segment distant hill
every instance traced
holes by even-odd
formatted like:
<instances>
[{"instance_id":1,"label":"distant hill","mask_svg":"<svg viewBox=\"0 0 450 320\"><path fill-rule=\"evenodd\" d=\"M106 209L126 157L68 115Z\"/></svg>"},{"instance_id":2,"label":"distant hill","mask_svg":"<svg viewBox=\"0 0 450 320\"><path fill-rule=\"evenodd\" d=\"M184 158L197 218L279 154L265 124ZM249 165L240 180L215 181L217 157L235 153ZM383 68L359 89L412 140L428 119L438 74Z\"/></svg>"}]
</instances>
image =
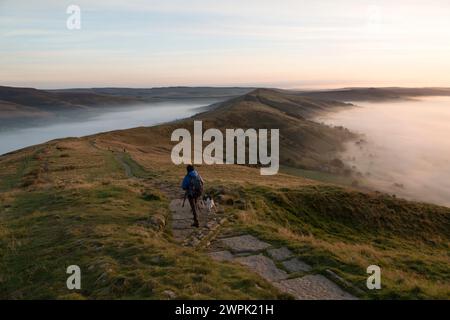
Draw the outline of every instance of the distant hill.
<instances>
[{"instance_id":1,"label":"distant hill","mask_svg":"<svg viewBox=\"0 0 450 320\"><path fill-rule=\"evenodd\" d=\"M139 102L138 100L126 97L119 97L86 92L75 93L67 92L56 92L41 90L30 88L0 87L0 100L5 101L19 105L35 108L39 110L57 112L57 111L78 110L88 107L109 106L131 104Z\"/></svg>"},{"instance_id":2,"label":"distant hill","mask_svg":"<svg viewBox=\"0 0 450 320\"><path fill-rule=\"evenodd\" d=\"M15 127L24 127L43 124L51 121L67 119L72 119L75 117L81 118L87 115L86 111L93 110L97 108L115 107L142 103L137 99L126 97L113 96L94 93L89 93L53 92L31 88L0 87L0 130Z\"/></svg>"},{"instance_id":3,"label":"distant hill","mask_svg":"<svg viewBox=\"0 0 450 320\"><path fill-rule=\"evenodd\" d=\"M116 88L72 89L56 90L40 90L32 88L24 88L0 86L0 128L33 125L56 118L68 117L68 119L74 116L80 117L87 112L102 108L115 108L159 101L167 101L191 99L225 99L247 93L251 88L221 88L199 87L177 87L142 89Z\"/></svg>"},{"instance_id":4,"label":"distant hill","mask_svg":"<svg viewBox=\"0 0 450 320\"><path fill-rule=\"evenodd\" d=\"M31 107L22 105L8 101L0 100L0 119L5 119L21 117L45 117L50 115L48 112Z\"/></svg>"},{"instance_id":5,"label":"distant hill","mask_svg":"<svg viewBox=\"0 0 450 320\"><path fill-rule=\"evenodd\" d=\"M57 117L66 112L79 112L85 110L91 110L96 108L119 107L158 101L164 101L194 99L198 100L207 99L225 100L244 95L256 89L249 87L171 87L149 88L84 88L49 90L40 90L32 88L25 88L0 86L0 125L8 125L23 121L22 125L26 127L27 121ZM302 106L307 106L309 102L306 98L315 99L314 104L316 108L312 112L320 111L326 101L365 101L376 101L380 102L391 100L408 99L425 96L450 95L450 89L446 88L344 88L346 89L307 91L301 91L273 90L290 97L284 102L284 106L278 104L278 108L291 108L287 105L294 103L297 98L302 97ZM301 114L300 108L294 112Z\"/></svg>"},{"instance_id":6,"label":"distant hill","mask_svg":"<svg viewBox=\"0 0 450 320\"><path fill-rule=\"evenodd\" d=\"M154 101L176 99L194 99L217 98L224 98L224 99L245 94L257 88L237 87L159 87L155 88L100 88L78 89L72 89L50 90L50 92L61 93L65 94L70 93L78 94L83 93L91 93L116 96L129 97L146 101Z\"/></svg>"},{"instance_id":7,"label":"distant hill","mask_svg":"<svg viewBox=\"0 0 450 320\"><path fill-rule=\"evenodd\" d=\"M352 107L353 105L335 101L328 101L314 98L297 96L291 92L267 89L257 89L243 96L215 105L213 109L195 116L194 119L205 121L207 127L212 127L221 129L232 128L255 128L280 129L280 163L288 166L306 169L311 169L329 172L342 173L346 170L342 162L337 159L336 154L342 150L344 142L357 136L342 127L336 128L317 123L310 120L321 113L335 111L339 109Z\"/></svg>"},{"instance_id":8,"label":"distant hill","mask_svg":"<svg viewBox=\"0 0 450 320\"><path fill-rule=\"evenodd\" d=\"M332 90L301 91L296 91L296 94L309 97L332 100L347 101L365 101L380 102L392 100L397 100L408 99L427 96L450 96L450 88L409 88L388 87L384 88L348 88Z\"/></svg>"}]
</instances>

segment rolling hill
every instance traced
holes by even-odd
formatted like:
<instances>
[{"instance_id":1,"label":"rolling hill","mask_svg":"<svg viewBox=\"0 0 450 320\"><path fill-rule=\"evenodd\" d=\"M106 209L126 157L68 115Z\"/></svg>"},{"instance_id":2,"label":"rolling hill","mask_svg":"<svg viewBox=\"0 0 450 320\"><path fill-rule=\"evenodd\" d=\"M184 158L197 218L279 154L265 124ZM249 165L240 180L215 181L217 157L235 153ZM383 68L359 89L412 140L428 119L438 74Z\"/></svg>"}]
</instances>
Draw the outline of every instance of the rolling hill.
<instances>
[{"instance_id":1,"label":"rolling hill","mask_svg":"<svg viewBox=\"0 0 450 320\"><path fill-rule=\"evenodd\" d=\"M330 100L349 101L355 102L358 101L364 101L379 102L401 100L418 98L428 96L450 96L450 88L411 88L389 87L384 88L348 88L332 90L302 91L297 92L298 95Z\"/></svg>"},{"instance_id":2,"label":"rolling hill","mask_svg":"<svg viewBox=\"0 0 450 320\"><path fill-rule=\"evenodd\" d=\"M343 280L341 285L357 297L365 299L441 299L450 297L449 272L450 208L408 201L376 192L367 192L307 179L298 174L281 173L274 176L260 176L258 168L239 165L202 165L197 168L206 182L206 191L216 198L225 221L194 246L183 246L174 238L175 218L168 207L172 200L183 197L179 185L186 168L172 164L169 154L175 143L170 141L172 130L183 127L192 130L194 120L203 120L205 128L280 128L281 163L292 168L320 168L329 165L342 143L354 135L344 129L327 127L310 120L318 113L352 106L273 90L260 89L216 105L209 110L191 118L156 126L109 132L81 138L60 139L14 152L0 157L0 297L10 299L164 299L172 297L183 299L288 299L292 297L281 292L269 282L234 261L216 261L209 256L209 243L229 234L248 234L278 246L284 246L312 267L311 273L328 277L331 273ZM66 266L78 264L83 269L83 285L81 290L70 292L65 288ZM382 267L382 290L367 290L367 267L374 264Z\"/></svg>"},{"instance_id":3,"label":"rolling hill","mask_svg":"<svg viewBox=\"0 0 450 320\"><path fill-rule=\"evenodd\" d=\"M115 88L72 89L50 90L40 90L32 88L24 88L0 86L0 100L3 103L11 103L26 110L25 106L36 111L59 112L87 109L85 108L124 106L135 104L141 104L146 102L163 100L180 99L227 98L247 93L251 89L245 88L214 88L204 87L196 88L185 87L163 88L141 89ZM14 110L10 110L9 117L14 117Z\"/></svg>"},{"instance_id":4,"label":"rolling hill","mask_svg":"<svg viewBox=\"0 0 450 320\"><path fill-rule=\"evenodd\" d=\"M65 117L70 118L75 116L80 117L84 115L89 111L98 108L102 108L121 107L141 103L138 99L105 95L93 93L74 93L52 92L30 88L0 87L0 128L19 127L26 127L63 119Z\"/></svg>"},{"instance_id":5,"label":"rolling hill","mask_svg":"<svg viewBox=\"0 0 450 320\"><path fill-rule=\"evenodd\" d=\"M88 88L49 90L40 90L32 88L24 88L0 86L0 128L33 126L52 121L61 121L75 117L88 117L89 112L112 108L123 108L133 105L164 101L185 100L225 100L244 95L255 89L247 87L172 87L150 88ZM345 88L347 89L304 91L273 90L288 97L290 101L284 106L278 105L285 112L290 112L288 104L297 99L301 99L304 106L308 106L308 99L313 99L316 109L311 108L310 112L320 112L326 103L332 103L338 105L340 101L375 101L380 102L390 100L410 99L425 96L450 95L450 89L446 88ZM293 112L302 115L301 111L297 110Z\"/></svg>"},{"instance_id":6,"label":"rolling hill","mask_svg":"<svg viewBox=\"0 0 450 320\"><path fill-rule=\"evenodd\" d=\"M154 102L193 99L198 100L225 99L247 93L251 88L240 88L180 87L156 88L147 89L113 88L73 89L49 90L40 90L32 88L24 88L0 86L0 128L21 127L33 126L48 123L52 121L69 121L74 118L88 118L89 114L113 108L125 108L130 106L146 104Z\"/></svg>"},{"instance_id":7,"label":"rolling hill","mask_svg":"<svg viewBox=\"0 0 450 320\"><path fill-rule=\"evenodd\" d=\"M346 169L335 155L342 150L344 142L356 138L356 135L341 127L331 127L319 124L311 120L320 113L334 111L340 108L348 108L353 106L345 103L296 96L290 93L265 89L259 89L238 98L230 100L216 106L213 110L205 112L194 117L195 119L204 121L204 126L217 128L223 131L227 128L236 128L275 129L280 128L280 163L287 166L305 169L324 171L332 173L343 173Z\"/></svg>"},{"instance_id":8,"label":"rolling hill","mask_svg":"<svg viewBox=\"0 0 450 320\"><path fill-rule=\"evenodd\" d=\"M90 93L126 97L141 99L145 101L155 101L177 99L202 99L219 98L226 99L232 97L239 96L247 93L257 88L243 87L157 87L155 88L100 88L78 89L70 89L48 90L51 92L67 94L65 93L72 93L76 94L83 93Z\"/></svg>"},{"instance_id":9,"label":"rolling hill","mask_svg":"<svg viewBox=\"0 0 450 320\"><path fill-rule=\"evenodd\" d=\"M87 107L104 106L125 105L139 102L138 100L124 97L119 97L85 92L81 93L61 92L54 92L29 88L4 87L0 87L0 94L1 100L23 106L35 108L42 111L50 111L54 112L58 111L77 110L81 110Z\"/></svg>"}]
</instances>

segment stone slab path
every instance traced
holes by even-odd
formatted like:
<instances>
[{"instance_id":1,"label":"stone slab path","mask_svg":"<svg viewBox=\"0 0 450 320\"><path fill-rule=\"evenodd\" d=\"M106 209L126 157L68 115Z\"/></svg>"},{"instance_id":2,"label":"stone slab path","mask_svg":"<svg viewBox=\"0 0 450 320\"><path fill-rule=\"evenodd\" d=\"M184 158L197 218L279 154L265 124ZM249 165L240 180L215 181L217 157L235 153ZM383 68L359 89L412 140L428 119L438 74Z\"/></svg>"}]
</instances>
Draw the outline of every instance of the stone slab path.
<instances>
[{"instance_id":1,"label":"stone slab path","mask_svg":"<svg viewBox=\"0 0 450 320\"><path fill-rule=\"evenodd\" d=\"M268 243L262 241L251 235L240 235L215 240L209 253L212 258L221 261L227 261L242 264L268 281L282 292L289 294L300 300L352 300L357 298L342 289L335 283L322 275L316 274L312 274L313 268L298 257L286 247L275 247Z\"/></svg>"},{"instance_id":2,"label":"stone slab path","mask_svg":"<svg viewBox=\"0 0 450 320\"><path fill-rule=\"evenodd\" d=\"M172 214L172 232L174 239L183 245L197 247L202 241L206 241L211 237L212 237L220 225L226 221L225 214L221 213L208 212L205 208L200 205L200 211L198 215L199 224L199 228L193 227L191 226L193 222L193 217L188 200L187 199L183 207L183 199L173 199L170 204L170 210Z\"/></svg>"},{"instance_id":3,"label":"stone slab path","mask_svg":"<svg viewBox=\"0 0 450 320\"><path fill-rule=\"evenodd\" d=\"M272 283L283 292L289 293L299 300L353 300L357 298L344 291L338 286L327 278L322 275L316 275L308 275L301 277L284 280Z\"/></svg>"},{"instance_id":4,"label":"stone slab path","mask_svg":"<svg viewBox=\"0 0 450 320\"><path fill-rule=\"evenodd\" d=\"M247 266L251 270L257 273L264 278L270 281L270 282L274 282L288 278L288 273L278 268L273 261L273 260L267 257L262 254L257 255L252 255L244 257L238 257L233 260L237 262Z\"/></svg>"},{"instance_id":5,"label":"stone slab path","mask_svg":"<svg viewBox=\"0 0 450 320\"><path fill-rule=\"evenodd\" d=\"M225 213L208 213L205 208L201 208L199 215L200 228L192 227L193 217L187 200L183 208L182 199L173 199L170 204L170 208L172 215L172 232L174 239L184 246L207 248L209 255L215 260L241 264L268 281L282 292L289 294L297 299L318 300L341 300L355 299L357 298L342 289L335 283L324 276L313 273L313 268L302 260L286 247L276 247L249 234L219 237L220 226L227 220Z\"/></svg>"},{"instance_id":6,"label":"stone slab path","mask_svg":"<svg viewBox=\"0 0 450 320\"><path fill-rule=\"evenodd\" d=\"M255 252L263 250L269 248L270 246L269 244L265 243L250 235L242 235L242 236L227 238L220 240L223 244L235 253L251 252Z\"/></svg>"},{"instance_id":7,"label":"stone slab path","mask_svg":"<svg viewBox=\"0 0 450 320\"><path fill-rule=\"evenodd\" d=\"M267 252L271 258L277 261L280 261L285 260L293 255L293 254L290 250L285 247L280 247L282 248L276 248L267 250Z\"/></svg>"}]
</instances>

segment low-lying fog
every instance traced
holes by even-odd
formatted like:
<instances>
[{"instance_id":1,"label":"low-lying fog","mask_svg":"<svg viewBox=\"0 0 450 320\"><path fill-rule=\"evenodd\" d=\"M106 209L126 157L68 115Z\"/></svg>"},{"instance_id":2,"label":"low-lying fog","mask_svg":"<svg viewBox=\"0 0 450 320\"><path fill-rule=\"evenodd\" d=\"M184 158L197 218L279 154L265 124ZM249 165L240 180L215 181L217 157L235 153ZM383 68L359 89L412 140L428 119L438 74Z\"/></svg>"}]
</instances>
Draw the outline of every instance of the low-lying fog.
<instances>
[{"instance_id":1,"label":"low-lying fog","mask_svg":"<svg viewBox=\"0 0 450 320\"><path fill-rule=\"evenodd\" d=\"M361 108L354 108L323 116L319 120L331 125L341 125L355 132L363 133L365 142L358 144L354 142L348 144L347 150L342 156L346 163L352 166L363 175L366 184L378 190L392 193L405 198L430 202L443 205L450 206L450 97L430 97L415 101L376 103L357 103Z\"/></svg>"},{"instance_id":2,"label":"low-lying fog","mask_svg":"<svg viewBox=\"0 0 450 320\"><path fill-rule=\"evenodd\" d=\"M85 115L73 121L59 121L46 125L27 128L13 129L0 132L0 154L2 154L28 146L45 142L54 139L68 137L78 137L108 131L131 128L141 126L147 126L188 117L200 112L198 108L217 102L217 100L203 100L201 101L185 101L159 102L138 106L125 106L122 108L118 107L108 110L96 111L96 113Z\"/></svg>"}]
</instances>

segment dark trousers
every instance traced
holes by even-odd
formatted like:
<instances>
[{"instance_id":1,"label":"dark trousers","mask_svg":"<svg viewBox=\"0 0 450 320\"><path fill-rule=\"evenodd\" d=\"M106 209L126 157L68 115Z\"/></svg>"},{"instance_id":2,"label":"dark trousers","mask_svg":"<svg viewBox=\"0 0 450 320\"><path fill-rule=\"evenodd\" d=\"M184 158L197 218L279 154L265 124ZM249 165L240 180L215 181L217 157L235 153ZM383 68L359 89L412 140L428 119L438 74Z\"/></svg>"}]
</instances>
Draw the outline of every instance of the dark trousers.
<instances>
[{"instance_id":1,"label":"dark trousers","mask_svg":"<svg viewBox=\"0 0 450 320\"><path fill-rule=\"evenodd\" d=\"M188 196L189 203L193 214L194 220L194 222L198 222L197 207L198 198Z\"/></svg>"}]
</instances>

